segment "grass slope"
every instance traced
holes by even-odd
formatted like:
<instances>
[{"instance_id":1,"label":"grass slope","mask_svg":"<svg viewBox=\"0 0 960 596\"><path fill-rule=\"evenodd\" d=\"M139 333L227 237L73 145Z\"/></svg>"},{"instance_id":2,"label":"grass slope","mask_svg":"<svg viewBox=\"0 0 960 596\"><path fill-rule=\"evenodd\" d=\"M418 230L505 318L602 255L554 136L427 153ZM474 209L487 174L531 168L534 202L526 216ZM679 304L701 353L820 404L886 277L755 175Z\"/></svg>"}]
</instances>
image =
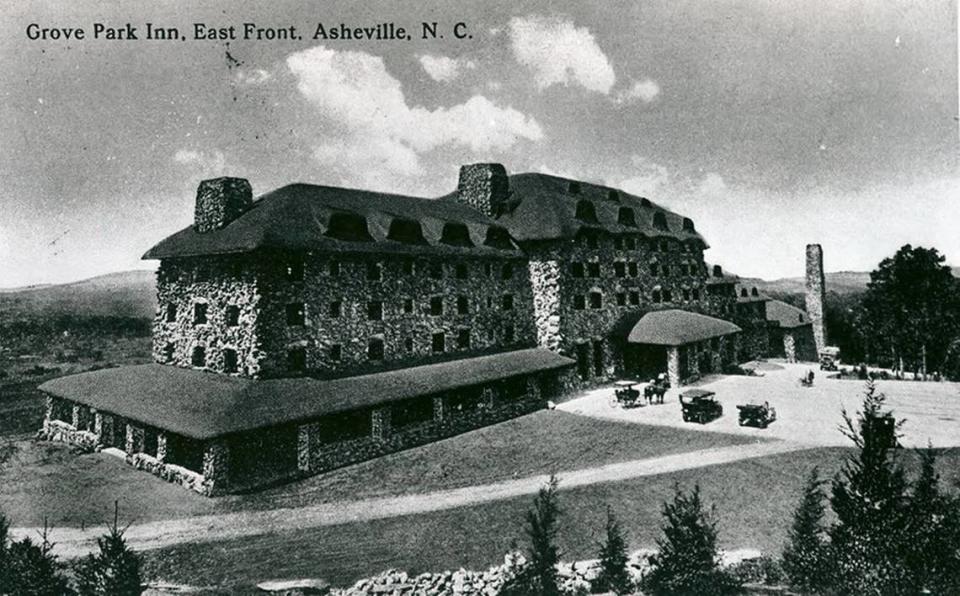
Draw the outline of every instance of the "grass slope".
<instances>
[{"instance_id":1,"label":"grass slope","mask_svg":"<svg viewBox=\"0 0 960 596\"><path fill-rule=\"evenodd\" d=\"M13 320L67 314L78 317L97 316L152 318L156 308L155 273L151 271L127 271L109 274L71 283L8 290L0 293L0 310L3 320Z\"/></svg>"}]
</instances>

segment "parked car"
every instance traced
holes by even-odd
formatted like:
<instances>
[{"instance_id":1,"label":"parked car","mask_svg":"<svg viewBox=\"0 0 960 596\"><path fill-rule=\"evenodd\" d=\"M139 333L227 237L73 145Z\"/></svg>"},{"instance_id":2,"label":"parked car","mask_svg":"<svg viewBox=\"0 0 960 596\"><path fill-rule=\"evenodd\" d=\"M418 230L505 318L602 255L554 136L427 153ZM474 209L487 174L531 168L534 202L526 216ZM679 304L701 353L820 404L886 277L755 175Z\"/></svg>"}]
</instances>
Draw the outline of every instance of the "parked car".
<instances>
[{"instance_id":1,"label":"parked car","mask_svg":"<svg viewBox=\"0 0 960 596\"><path fill-rule=\"evenodd\" d=\"M722 406L716 399L714 392L696 388L686 390L680 394L680 401L682 409L682 414L684 422L696 422L704 424L722 416L723 410Z\"/></svg>"},{"instance_id":2,"label":"parked car","mask_svg":"<svg viewBox=\"0 0 960 596\"><path fill-rule=\"evenodd\" d=\"M761 405L755 404L747 404L737 405L739 412L739 417L738 421L740 426L755 426L761 428L766 428L769 424L777 419L776 409L765 403Z\"/></svg>"}]
</instances>

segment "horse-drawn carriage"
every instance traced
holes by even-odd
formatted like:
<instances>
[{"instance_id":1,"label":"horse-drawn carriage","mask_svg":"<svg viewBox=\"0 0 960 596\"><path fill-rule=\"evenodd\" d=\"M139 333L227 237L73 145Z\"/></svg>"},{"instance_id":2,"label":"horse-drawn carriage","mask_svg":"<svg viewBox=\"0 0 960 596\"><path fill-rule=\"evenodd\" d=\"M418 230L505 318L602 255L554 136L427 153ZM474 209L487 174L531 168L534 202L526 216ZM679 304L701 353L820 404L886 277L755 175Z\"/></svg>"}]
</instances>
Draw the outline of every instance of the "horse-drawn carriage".
<instances>
[{"instance_id":1,"label":"horse-drawn carriage","mask_svg":"<svg viewBox=\"0 0 960 596\"><path fill-rule=\"evenodd\" d=\"M747 404L737 405L739 412L739 416L738 421L740 426L753 426L766 429L769 424L777 419L776 410L766 403L761 405L755 404Z\"/></svg>"},{"instance_id":2,"label":"horse-drawn carriage","mask_svg":"<svg viewBox=\"0 0 960 596\"><path fill-rule=\"evenodd\" d=\"M680 401L682 409L682 417L685 422L697 422L701 424L711 421L722 416L723 410L722 405L716 400L715 393L710 391L696 388L689 389L680 394Z\"/></svg>"},{"instance_id":3,"label":"horse-drawn carriage","mask_svg":"<svg viewBox=\"0 0 960 596\"><path fill-rule=\"evenodd\" d=\"M634 387L638 384L636 381L625 380L615 381L615 404L625 408L636 407L642 405L640 397L641 395L639 390Z\"/></svg>"}]
</instances>

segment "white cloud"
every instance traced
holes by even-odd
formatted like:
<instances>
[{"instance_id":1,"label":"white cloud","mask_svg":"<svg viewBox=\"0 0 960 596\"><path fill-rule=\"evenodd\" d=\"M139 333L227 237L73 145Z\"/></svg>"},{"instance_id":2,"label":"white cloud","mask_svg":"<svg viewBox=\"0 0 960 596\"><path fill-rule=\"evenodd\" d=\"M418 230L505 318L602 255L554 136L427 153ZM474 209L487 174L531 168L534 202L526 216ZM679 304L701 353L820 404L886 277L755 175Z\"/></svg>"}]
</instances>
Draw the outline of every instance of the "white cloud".
<instances>
[{"instance_id":1,"label":"white cloud","mask_svg":"<svg viewBox=\"0 0 960 596\"><path fill-rule=\"evenodd\" d=\"M204 151L181 149L175 153L173 159L176 163L195 168L199 176L206 177L216 177L224 175L227 168L226 158L222 152L218 150L214 150L209 152Z\"/></svg>"},{"instance_id":2,"label":"white cloud","mask_svg":"<svg viewBox=\"0 0 960 596\"><path fill-rule=\"evenodd\" d=\"M420 158L423 153L445 146L460 147L479 153L506 150L522 139L536 141L543 138L543 132L536 120L510 107L500 107L482 95L476 95L463 103L431 110L408 105L399 81L388 72L381 58L364 52L332 50L320 46L289 55L286 63L298 80L298 89L335 131L335 136L325 139L315 147L314 156L324 165L337 172L346 183L361 181L367 186L396 190L396 175L412 177L422 173Z\"/></svg>"},{"instance_id":3,"label":"white cloud","mask_svg":"<svg viewBox=\"0 0 960 596\"><path fill-rule=\"evenodd\" d=\"M555 84L571 85L576 84L592 91L608 94L615 83L615 73L609 61L588 29L575 27L572 20L531 15L527 17L515 17L509 21L509 31L512 49L517 60L532 70L538 87L543 89Z\"/></svg>"},{"instance_id":4,"label":"white cloud","mask_svg":"<svg viewBox=\"0 0 960 596\"><path fill-rule=\"evenodd\" d=\"M658 195L668 187L672 182L670 174L666 167L634 154L631 159L630 175L624 178L609 180L608 185L618 188L635 195L644 196L656 201Z\"/></svg>"},{"instance_id":5,"label":"white cloud","mask_svg":"<svg viewBox=\"0 0 960 596\"><path fill-rule=\"evenodd\" d=\"M648 78L641 81L635 81L630 88L620 91L617 95L617 103L631 103L637 100L647 103L654 101L660 95L660 86L653 80Z\"/></svg>"},{"instance_id":6,"label":"white cloud","mask_svg":"<svg viewBox=\"0 0 960 596\"><path fill-rule=\"evenodd\" d=\"M455 59L444 56L420 55L419 61L424 70L434 81L443 82L449 82L457 78L463 70L476 68L476 64L474 61L462 59Z\"/></svg>"},{"instance_id":7,"label":"white cloud","mask_svg":"<svg viewBox=\"0 0 960 596\"><path fill-rule=\"evenodd\" d=\"M237 84L249 86L261 85L272 78L272 74L266 70L262 69L254 69L252 70L240 70L235 74L234 79Z\"/></svg>"}]
</instances>

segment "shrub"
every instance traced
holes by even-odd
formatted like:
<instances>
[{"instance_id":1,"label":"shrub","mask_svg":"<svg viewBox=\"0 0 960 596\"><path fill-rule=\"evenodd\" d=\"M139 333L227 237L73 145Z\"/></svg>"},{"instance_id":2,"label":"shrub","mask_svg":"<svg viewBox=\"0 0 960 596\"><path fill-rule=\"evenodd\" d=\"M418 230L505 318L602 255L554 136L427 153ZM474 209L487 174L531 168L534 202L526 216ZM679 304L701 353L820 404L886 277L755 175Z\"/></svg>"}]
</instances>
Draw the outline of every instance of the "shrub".
<instances>
[{"instance_id":1,"label":"shrub","mask_svg":"<svg viewBox=\"0 0 960 596\"><path fill-rule=\"evenodd\" d=\"M118 526L116 508L114 521L107 534L98 539L99 553L89 555L75 565L77 593L81 596L135 596L141 593L141 580L140 571L142 564L142 558L128 547L123 536L123 531Z\"/></svg>"},{"instance_id":2,"label":"shrub","mask_svg":"<svg viewBox=\"0 0 960 596\"><path fill-rule=\"evenodd\" d=\"M61 565L51 551L53 545L49 542L45 530L41 544L34 544L28 537L12 543L5 550L4 561L5 565L4 592L13 596L57 596L69 594L68 582L61 571Z\"/></svg>"},{"instance_id":3,"label":"shrub","mask_svg":"<svg viewBox=\"0 0 960 596\"><path fill-rule=\"evenodd\" d=\"M793 523L788 535L788 542L783 553L783 569L792 588L806 592L817 592L829 584L829 577L827 544L824 538L823 518L825 513L823 483L819 476L818 468L814 467L811 471L803 490L801 501L794 515Z\"/></svg>"},{"instance_id":4,"label":"shrub","mask_svg":"<svg viewBox=\"0 0 960 596\"><path fill-rule=\"evenodd\" d=\"M558 530L558 521L560 510L557 501L558 479L552 475L547 485L540 489L532 510L528 511L526 518L527 524L526 532L530 541L529 559L513 579L508 582L500 592L505 596L558 596L560 592L557 582L556 566L559 561L560 553L555 543Z\"/></svg>"},{"instance_id":5,"label":"shrub","mask_svg":"<svg viewBox=\"0 0 960 596\"><path fill-rule=\"evenodd\" d=\"M627 547L621 528L609 505L607 509L606 531L605 541L600 544L599 560L600 572L591 587L594 592L607 592L611 591L617 594L628 594L634 589L633 582L627 569L628 558Z\"/></svg>"}]
</instances>

